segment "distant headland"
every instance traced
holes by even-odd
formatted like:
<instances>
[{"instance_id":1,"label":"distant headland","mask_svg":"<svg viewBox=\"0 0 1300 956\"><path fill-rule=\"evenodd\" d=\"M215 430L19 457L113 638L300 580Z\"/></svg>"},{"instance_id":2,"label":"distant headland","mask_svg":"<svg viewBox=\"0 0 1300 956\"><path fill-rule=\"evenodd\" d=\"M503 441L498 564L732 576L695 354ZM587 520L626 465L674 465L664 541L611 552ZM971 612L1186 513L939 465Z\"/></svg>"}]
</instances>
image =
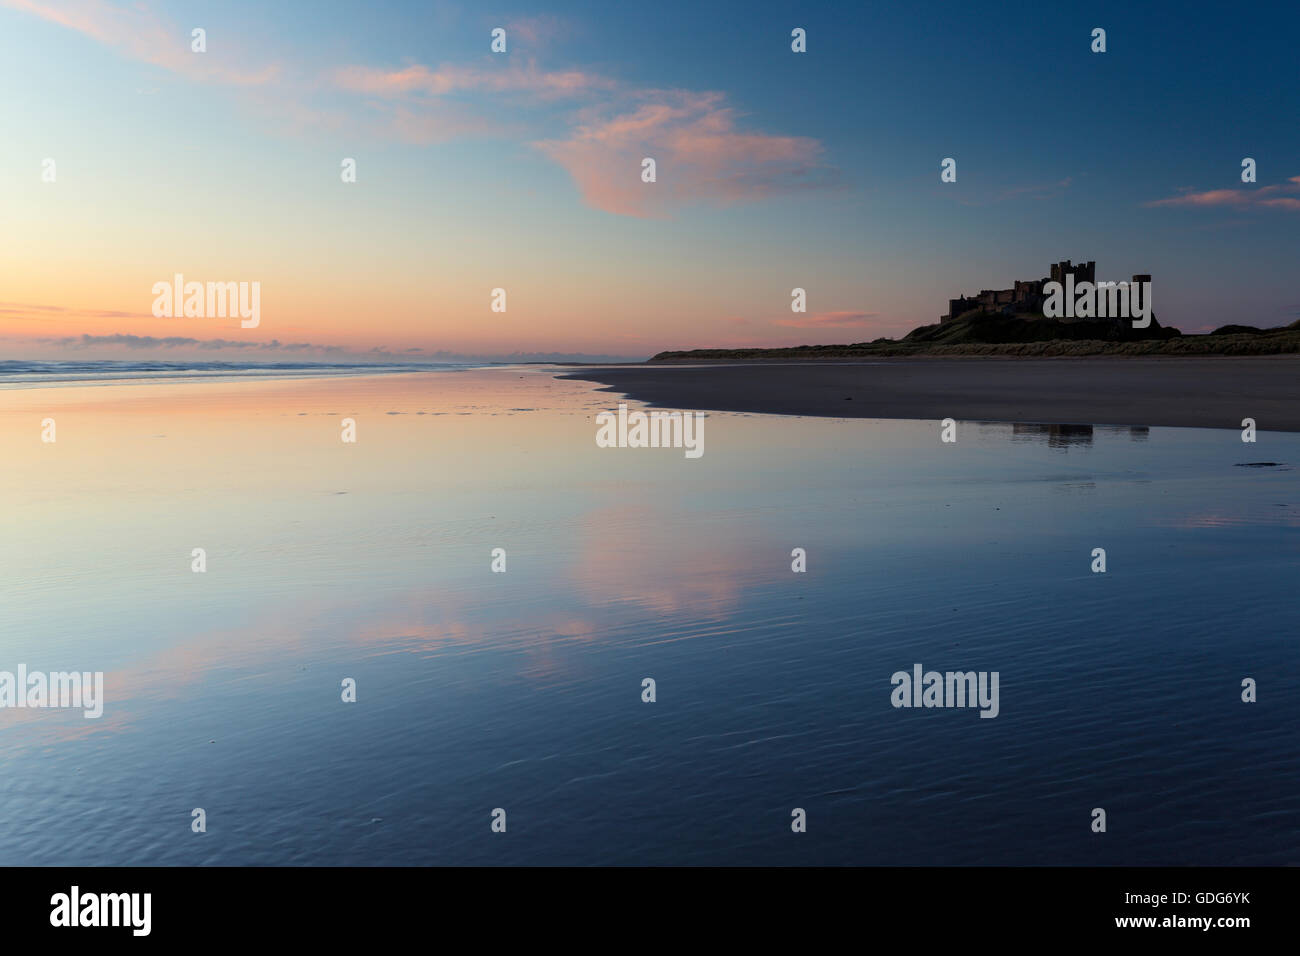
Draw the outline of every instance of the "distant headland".
<instances>
[{"instance_id":1,"label":"distant headland","mask_svg":"<svg viewBox=\"0 0 1300 956\"><path fill-rule=\"evenodd\" d=\"M1131 281L1097 282L1095 261L1075 263L1068 259L1051 264L1048 278L1015 281L1010 289L983 289L977 295L950 298L947 311L936 324L918 327L900 339L879 338L861 343L786 347L675 350L657 353L650 362L788 359L838 359L925 356L1068 357L1103 355L1159 356L1256 355L1300 353L1300 319L1285 326L1266 329L1244 324L1226 324L1207 334L1184 334L1177 328L1161 325L1151 309L1151 275L1134 274Z\"/></svg>"}]
</instances>

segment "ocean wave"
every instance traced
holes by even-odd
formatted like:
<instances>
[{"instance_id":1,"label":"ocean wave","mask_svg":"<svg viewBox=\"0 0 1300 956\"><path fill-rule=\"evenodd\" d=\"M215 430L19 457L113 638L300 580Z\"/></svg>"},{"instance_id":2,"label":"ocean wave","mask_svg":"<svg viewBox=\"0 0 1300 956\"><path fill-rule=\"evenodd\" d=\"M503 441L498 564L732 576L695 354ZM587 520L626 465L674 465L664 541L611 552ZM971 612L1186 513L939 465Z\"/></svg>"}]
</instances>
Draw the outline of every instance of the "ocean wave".
<instances>
[{"instance_id":1,"label":"ocean wave","mask_svg":"<svg viewBox=\"0 0 1300 956\"><path fill-rule=\"evenodd\" d=\"M353 363L273 362L247 363L216 361L116 361L112 360L78 361L0 360L0 388L52 386L62 384L144 382L149 381L226 378L273 378L439 371L482 367L481 363Z\"/></svg>"}]
</instances>

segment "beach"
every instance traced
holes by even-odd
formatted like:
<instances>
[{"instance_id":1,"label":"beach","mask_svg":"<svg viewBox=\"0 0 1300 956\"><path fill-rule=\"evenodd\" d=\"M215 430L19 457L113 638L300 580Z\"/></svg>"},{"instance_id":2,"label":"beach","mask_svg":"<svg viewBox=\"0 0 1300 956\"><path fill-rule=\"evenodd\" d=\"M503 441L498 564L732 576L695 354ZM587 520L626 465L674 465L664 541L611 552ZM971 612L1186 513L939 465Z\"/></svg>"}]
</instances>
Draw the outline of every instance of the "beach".
<instances>
[{"instance_id":1,"label":"beach","mask_svg":"<svg viewBox=\"0 0 1300 956\"><path fill-rule=\"evenodd\" d=\"M569 373L564 377L598 382L615 392L659 407L775 414L857 418L988 421L1004 422L1220 428L1240 429L1244 418L1254 418L1258 430L1300 431L1300 356L1205 357L1201 358L963 359L898 359L867 363L842 362L699 364L673 363L587 368Z\"/></svg>"},{"instance_id":2,"label":"beach","mask_svg":"<svg viewBox=\"0 0 1300 956\"><path fill-rule=\"evenodd\" d=\"M1296 831L1276 823L1294 812L1297 662L1291 642L1300 508L1294 475L1300 436L1273 433L1246 447L1229 431L987 424L961 426L957 443L941 444L933 421L877 421L708 412L700 457L672 448L600 447L597 417L617 399L586 382L556 380L554 368L515 367L400 374L174 379L171 372L0 389L0 440L9 455L0 478L0 579L5 580L5 672L104 674L93 720L79 708L0 708L0 795L14 824L0 834L0 855L35 865L820 864L947 865L1285 864L1298 858ZM992 703L962 707L896 706L892 679L917 669L988 675ZM1095 839L1087 814L1099 804L1115 813L1120 839ZM1240 702L1243 676L1268 689L1265 705ZM508 836L488 829L494 807L509 814ZM791 839L794 807L808 812L809 831ZM192 809L206 809L208 832L190 832ZM747 370L648 370L703 377ZM1107 550L1108 573L1093 572L1094 548ZM874 369L806 369L861 377Z\"/></svg>"}]
</instances>

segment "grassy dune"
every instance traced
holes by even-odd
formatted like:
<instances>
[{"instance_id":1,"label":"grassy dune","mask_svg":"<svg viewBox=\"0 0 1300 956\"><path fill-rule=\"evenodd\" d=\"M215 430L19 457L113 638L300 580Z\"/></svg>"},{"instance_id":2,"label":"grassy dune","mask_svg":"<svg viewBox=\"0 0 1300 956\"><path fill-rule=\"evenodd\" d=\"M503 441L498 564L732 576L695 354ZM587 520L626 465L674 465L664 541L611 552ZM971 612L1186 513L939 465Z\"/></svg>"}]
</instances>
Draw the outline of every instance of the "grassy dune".
<instances>
[{"instance_id":1,"label":"grassy dune","mask_svg":"<svg viewBox=\"0 0 1300 956\"><path fill-rule=\"evenodd\" d=\"M741 349L703 349L660 352L650 361L703 361L785 359L838 359L922 356L1074 357L1095 356L1263 355L1300 353L1300 321L1281 328L1264 330L1238 325L1227 326L1205 335L1182 335L1177 329L1160 326L1154 319L1150 329L1141 330L1106 322L1063 323L1048 319L969 313L951 322L921 327L899 340L883 339L853 344Z\"/></svg>"}]
</instances>

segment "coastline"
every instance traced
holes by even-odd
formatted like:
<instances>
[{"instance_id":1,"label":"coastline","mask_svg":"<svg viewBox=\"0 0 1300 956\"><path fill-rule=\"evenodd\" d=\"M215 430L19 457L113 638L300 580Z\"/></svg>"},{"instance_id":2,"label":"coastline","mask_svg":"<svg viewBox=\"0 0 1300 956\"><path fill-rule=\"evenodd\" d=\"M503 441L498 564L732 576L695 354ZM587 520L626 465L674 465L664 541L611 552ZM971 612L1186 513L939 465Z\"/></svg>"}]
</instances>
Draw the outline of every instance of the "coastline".
<instances>
[{"instance_id":1,"label":"coastline","mask_svg":"<svg viewBox=\"0 0 1300 956\"><path fill-rule=\"evenodd\" d=\"M332 378L463 370L481 367L477 365L434 364L324 363L137 362L102 361L78 362L0 360L0 391L87 386L178 384Z\"/></svg>"},{"instance_id":2,"label":"coastline","mask_svg":"<svg viewBox=\"0 0 1300 956\"><path fill-rule=\"evenodd\" d=\"M1032 423L1240 429L1243 418L1254 418L1258 430L1300 432L1300 355L1277 356L1028 358L887 358L874 361L677 363L661 362L632 366L608 366L564 372L556 377L597 382L607 390L656 407L826 417L985 421Z\"/></svg>"}]
</instances>

